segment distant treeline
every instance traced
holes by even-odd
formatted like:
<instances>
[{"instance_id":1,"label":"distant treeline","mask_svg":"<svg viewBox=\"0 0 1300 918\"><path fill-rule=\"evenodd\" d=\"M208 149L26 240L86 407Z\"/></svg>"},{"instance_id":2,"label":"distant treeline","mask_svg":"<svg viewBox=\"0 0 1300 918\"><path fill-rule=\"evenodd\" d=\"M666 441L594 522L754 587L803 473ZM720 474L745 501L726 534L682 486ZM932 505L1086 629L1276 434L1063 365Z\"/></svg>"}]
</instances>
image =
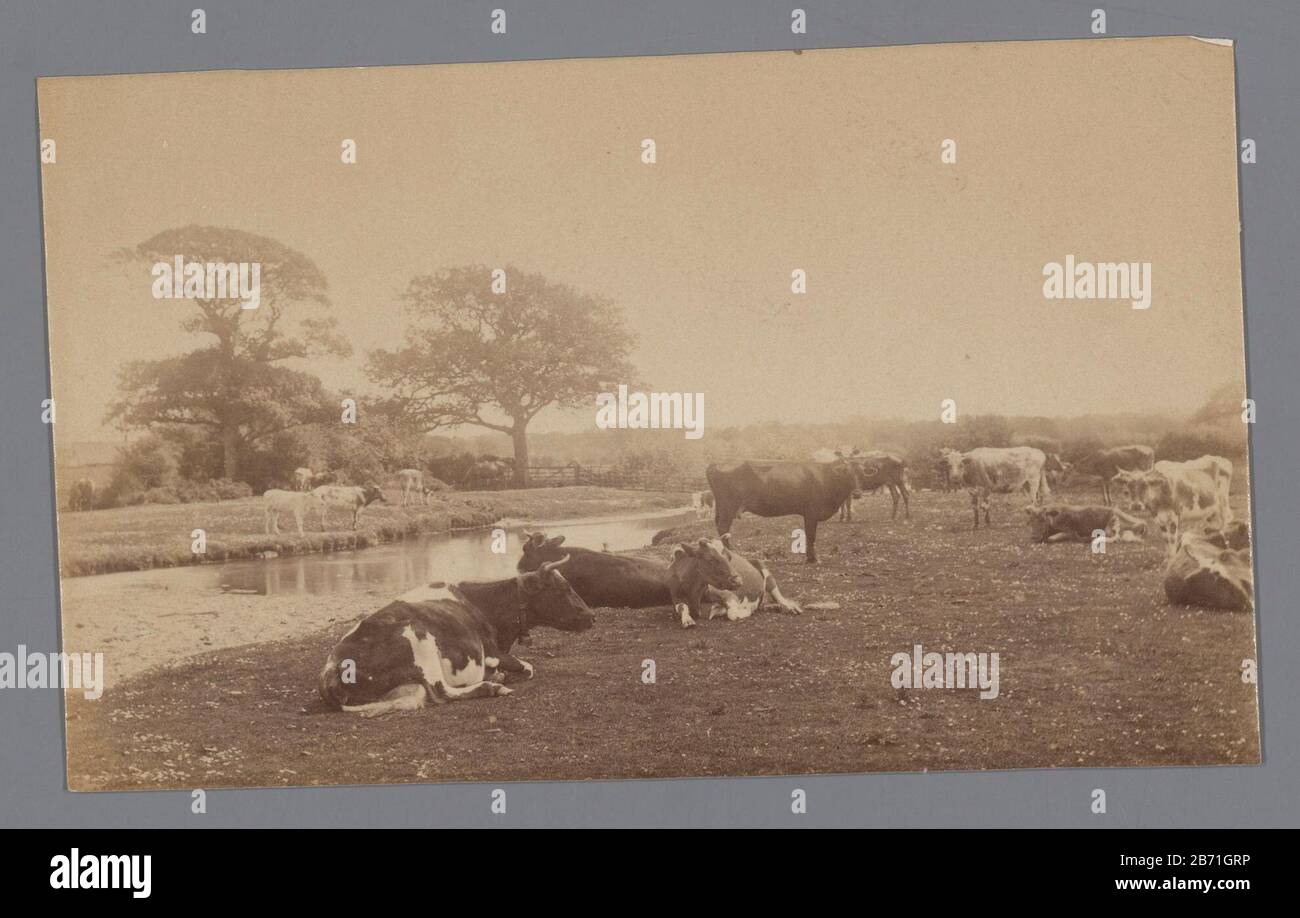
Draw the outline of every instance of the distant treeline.
<instances>
[{"instance_id":1,"label":"distant treeline","mask_svg":"<svg viewBox=\"0 0 1300 918\"><path fill-rule=\"evenodd\" d=\"M847 446L893 451L906 459L914 487L936 485L934 461L941 446L964 451L977 447L1035 446L1074 462L1103 447L1132 444L1152 445L1158 458L1180 460L1216 453L1238 462L1245 458L1247 425L1242 422L1240 396L1233 387L1223 387L1194 415L1182 418L1145 414L1090 415L1070 418L987 415L960 416L956 423L856 418L833 424L767 423L708 429L702 440L687 440L676 430L593 430L580 433L530 435L531 467L594 469L609 482L634 481L643 487L659 482L676 491L683 483L702 482L708 463L734 458L808 458L819 448ZM312 425L280 434L244 456L238 481L224 478L219 444L186 428L162 429L120 448L109 483L98 488L97 506L227 499L291 485L296 467L328 472L341 483L388 482L399 468L417 468L457 488L504 486L512 468L509 436L448 437L409 430L397 416L362 410L355 424ZM592 475L574 472L574 481L599 483ZM555 470L545 483L553 484L568 474Z\"/></svg>"},{"instance_id":2,"label":"distant treeline","mask_svg":"<svg viewBox=\"0 0 1300 918\"><path fill-rule=\"evenodd\" d=\"M774 458L807 459L819 448L849 446L895 452L907 460L913 486L928 487L937 484L934 463L941 446L963 451L978 447L1035 446L1074 463L1098 449L1127 444L1150 445L1159 459L1186 460L1213 453L1240 462L1247 452L1247 426L1242 419L1241 394L1235 386L1224 386L1190 418L1151 414L1100 414L1063 418L985 414L960 417L956 423L856 418L833 424L792 424L775 422L706 430L703 439L686 441L680 431L652 430L538 434L530 436L532 454L541 465L579 464L612 467L618 474L670 480L701 480L708 463L734 458ZM491 453L509 450L508 438L485 435L465 438L432 437L430 445L448 453Z\"/></svg>"}]
</instances>

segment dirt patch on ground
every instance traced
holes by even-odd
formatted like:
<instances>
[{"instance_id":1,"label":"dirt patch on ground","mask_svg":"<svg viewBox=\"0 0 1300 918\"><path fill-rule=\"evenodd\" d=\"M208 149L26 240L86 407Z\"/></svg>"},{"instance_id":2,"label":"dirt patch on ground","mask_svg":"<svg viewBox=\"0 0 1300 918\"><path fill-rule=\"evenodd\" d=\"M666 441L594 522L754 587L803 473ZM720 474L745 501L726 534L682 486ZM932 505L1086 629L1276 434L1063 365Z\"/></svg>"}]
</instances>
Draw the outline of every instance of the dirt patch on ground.
<instances>
[{"instance_id":1,"label":"dirt patch on ground","mask_svg":"<svg viewBox=\"0 0 1300 918\"><path fill-rule=\"evenodd\" d=\"M326 711L315 696L315 681L328 650L354 620L383 604L353 596L328 628L309 635L223 650L125 682L94 702L68 695L69 783L75 789L110 789L897 771L1000 768L1244 764L1260 761L1256 688L1240 681L1241 660L1256 657L1253 615L1167 605L1161 587L1162 547L1156 542L1113 545L1104 556L1078 544L1030 545L1020 520L995 506L995 529L971 532L965 494L917 494L911 524L890 523L875 501L864 501L853 524L825 523L819 533L820 566L807 566L789 552L789 533L798 521L744 518L733 528L740 548L768 560L787 594L805 604L839 605L794 617L765 611L737 624L720 620L683 632L669 609L600 611L596 628L577 636L538 629L533 645L518 652L537 665L537 677L508 698L466 702L372 720ZM1000 697L982 701L975 690L902 690L891 687L892 655L920 643L926 650L1000 653ZM643 660L655 660L657 682L642 683ZM678 532L684 537L712 534L703 522ZM671 542L644 552L666 558Z\"/></svg>"}]
</instances>

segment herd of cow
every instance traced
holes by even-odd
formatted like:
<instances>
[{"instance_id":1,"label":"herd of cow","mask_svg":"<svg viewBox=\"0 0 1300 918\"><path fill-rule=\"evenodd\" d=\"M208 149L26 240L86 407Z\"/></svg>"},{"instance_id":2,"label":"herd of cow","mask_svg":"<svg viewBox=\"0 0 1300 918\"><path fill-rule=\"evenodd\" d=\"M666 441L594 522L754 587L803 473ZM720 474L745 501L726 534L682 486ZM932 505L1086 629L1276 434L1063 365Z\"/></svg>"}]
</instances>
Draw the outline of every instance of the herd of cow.
<instances>
[{"instance_id":1,"label":"herd of cow","mask_svg":"<svg viewBox=\"0 0 1300 918\"><path fill-rule=\"evenodd\" d=\"M907 464L895 454L843 449L819 452L811 461L741 460L710 465L705 473L711 490L694 496L700 510L712 506L718 538L679 543L667 562L563 546L565 536L527 535L515 577L492 582L432 583L406 593L353 628L330 653L319 679L320 696L332 707L371 716L462 699L510 694L509 682L533 677L533 666L510 653L534 625L581 632L594 624L593 608L673 608L683 628L721 615L734 622L767 605L798 615L801 607L783 595L768 566L735 550L729 528L741 511L767 517L802 516L808 563L816 563L816 527L836 514L850 519L854 497L885 487L910 520ZM990 525L990 495L1028 493L1030 530L1038 541L1141 539L1150 520L1169 543L1164 586L1170 601L1230 609L1250 609L1253 602L1248 530L1232 520L1227 501L1233 466L1228 460L1209 456L1190 462L1157 461L1150 447L1132 446L1103 450L1074 467L1033 447L945 450L938 459L949 487L964 487L970 494L976 527ZM1102 478L1104 507L1049 504L1052 477L1059 480L1083 473Z\"/></svg>"},{"instance_id":2,"label":"herd of cow","mask_svg":"<svg viewBox=\"0 0 1300 918\"><path fill-rule=\"evenodd\" d=\"M297 468L294 474L296 490L270 489L263 493L266 534L278 534L280 513L289 513L294 517L298 534L304 535L304 520L316 515L321 531L326 530L328 508L334 506L351 512L351 528L356 530L360 512L372 503L387 503L381 487L372 481L362 486L344 486L318 483L334 479L329 473L315 473L309 468ZM418 502L427 505L429 496L450 489L449 485L416 469L402 469L396 473L396 483L402 494L402 507Z\"/></svg>"}]
</instances>

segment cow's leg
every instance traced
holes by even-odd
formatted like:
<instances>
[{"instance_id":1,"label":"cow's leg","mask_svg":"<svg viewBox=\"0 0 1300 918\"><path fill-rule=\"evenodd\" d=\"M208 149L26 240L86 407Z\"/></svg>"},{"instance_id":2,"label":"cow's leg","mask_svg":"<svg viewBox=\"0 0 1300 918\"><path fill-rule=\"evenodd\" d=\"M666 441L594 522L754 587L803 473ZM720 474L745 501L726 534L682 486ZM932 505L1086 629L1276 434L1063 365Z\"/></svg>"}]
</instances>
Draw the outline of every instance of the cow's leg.
<instances>
[{"instance_id":1,"label":"cow's leg","mask_svg":"<svg viewBox=\"0 0 1300 918\"><path fill-rule=\"evenodd\" d=\"M805 516L804 519L804 526L806 538L806 563L813 564L817 563L815 546L818 521Z\"/></svg>"},{"instance_id":2,"label":"cow's leg","mask_svg":"<svg viewBox=\"0 0 1300 918\"><path fill-rule=\"evenodd\" d=\"M979 517L980 511L978 494L976 490L972 489L969 492L974 518L974 529L979 529Z\"/></svg>"},{"instance_id":3,"label":"cow's leg","mask_svg":"<svg viewBox=\"0 0 1300 918\"><path fill-rule=\"evenodd\" d=\"M1109 489L1109 481L1103 474L1102 479L1103 501L1105 506L1111 506L1111 499Z\"/></svg>"},{"instance_id":4,"label":"cow's leg","mask_svg":"<svg viewBox=\"0 0 1300 918\"><path fill-rule=\"evenodd\" d=\"M512 690L504 685L493 681L485 680L471 685L458 687L450 686L444 681L434 683L429 690L434 693L436 698L439 693L447 701L464 700L470 700L478 698L504 696L512 694Z\"/></svg>"},{"instance_id":5,"label":"cow's leg","mask_svg":"<svg viewBox=\"0 0 1300 918\"><path fill-rule=\"evenodd\" d=\"M459 678L465 679L465 684L452 685L450 679L458 677L457 673L446 673L443 668L442 656L435 638L431 635L411 639L415 665L423 675L425 688L430 698L436 702L472 699L510 694L511 690L500 684L482 678L487 675L486 660L471 656L464 670L460 671Z\"/></svg>"},{"instance_id":6,"label":"cow's leg","mask_svg":"<svg viewBox=\"0 0 1300 918\"><path fill-rule=\"evenodd\" d=\"M890 482L887 487L889 491L892 503L891 521L895 521L897 517L897 512L900 500L900 492L898 486Z\"/></svg>"},{"instance_id":7,"label":"cow's leg","mask_svg":"<svg viewBox=\"0 0 1300 918\"><path fill-rule=\"evenodd\" d=\"M769 598L783 610L791 614L801 614L801 608L797 603L790 600L783 595L774 577L765 565L759 563L758 567L764 578L764 597Z\"/></svg>"},{"instance_id":8,"label":"cow's leg","mask_svg":"<svg viewBox=\"0 0 1300 918\"><path fill-rule=\"evenodd\" d=\"M295 509L294 514L298 535L303 536L304 535L303 522L303 511L301 508Z\"/></svg>"},{"instance_id":9,"label":"cow's leg","mask_svg":"<svg viewBox=\"0 0 1300 918\"><path fill-rule=\"evenodd\" d=\"M495 656L485 656L484 665L489 669L497 669L507 674L505 678L507 682L527 680L534 677L534 668L531 664L508 653L501 653Z\"/></svg>"},{"instance_id":10,"label":"cow's leg","mask_svg":"<svg viewBox=\"0 0 1300 918\"><path fill-rule=\"evenodd\" d=\"M696 623L691 613L690 607L685 602L679 602L675 604L675 608L680 620L681 627L686 628L694 627Z\"/></svg>"},{"instance_id":11,"label":"cow's leg","mask_svg":"<svg viewBox=\"0 0 1300 918\"><path fill-rule=\"evenodd\" d=\"M904 508L906 520L910 521L910 502L907 485L903 484L899 488L900 493Z\"/></svg>"},{"instance_id":12,"label":"cow's leg","mask_svg":"<svg viewBox=\"0 0 1300 918\"><path fill-rule=\"evenodd\" d=\"M398 712L416 710L424 708L429 697L428 690L424 684L409 683L397 687L389 692L380 701L359 705L342 705L342 711L359 714L364 717L373 717Z\"/></svg>"},{"instance_id":13,"label":"cow's leg","mask_svg":"<svg viewBox=\"0 0 1300 918\"><path fill-rule=\"evenodd\" d=\"M1157 514L1156 521L1157 527L1166 542L1166 562L1172 560L1176 553L1180 532L1179 520L1175 515L1166 513Z\"/></svg>"},{"instance_id":14,"label":"cow's leg","mask_svg":"<svg viewBox=\"0 0 1300 918\"><path fill-rule=\"evenodd\" d=\"M762 597L750 605L737 594L729 590L722 590L706 585L695 608L700 619L710 621L718 617L724 617L729 621L736 621L748 618L761 603Z\"/></svg>"},{"instance_id":15,"label":"cow's leg","mask_svg":"<svg viewBox=\"0 0 1300 918\"><path fill-rule=\"evenodd\" d=\"M732 524L739 511L740 507L720 498L715 503L715 526L719 536L729 533Z\"/></svg>"}]
</instances>

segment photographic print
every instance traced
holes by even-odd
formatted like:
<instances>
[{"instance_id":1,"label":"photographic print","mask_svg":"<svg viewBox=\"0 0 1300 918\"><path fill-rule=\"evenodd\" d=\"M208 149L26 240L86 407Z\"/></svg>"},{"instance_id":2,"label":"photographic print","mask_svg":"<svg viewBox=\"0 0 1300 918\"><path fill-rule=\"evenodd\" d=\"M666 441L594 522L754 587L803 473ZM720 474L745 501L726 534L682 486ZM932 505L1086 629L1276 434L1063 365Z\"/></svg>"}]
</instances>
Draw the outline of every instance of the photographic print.
<instances>
[{"instance_id":1,"label":"photographic print","mask_svg":"<svg viewBox=\"0 0 1300 918\"><path fill-rule=\"evenodd\" d=\"M7 679L60 681L66 702L68 787L80 791L468 781L640 778L1124 766L1248 765L1260 762L1248 435L1254 413L1245 378L1233 45L1225 41L1173 36L288 71L239 71L44 78L38 82L63 654L11 661Z\"/></svg>"}]
</instances>

